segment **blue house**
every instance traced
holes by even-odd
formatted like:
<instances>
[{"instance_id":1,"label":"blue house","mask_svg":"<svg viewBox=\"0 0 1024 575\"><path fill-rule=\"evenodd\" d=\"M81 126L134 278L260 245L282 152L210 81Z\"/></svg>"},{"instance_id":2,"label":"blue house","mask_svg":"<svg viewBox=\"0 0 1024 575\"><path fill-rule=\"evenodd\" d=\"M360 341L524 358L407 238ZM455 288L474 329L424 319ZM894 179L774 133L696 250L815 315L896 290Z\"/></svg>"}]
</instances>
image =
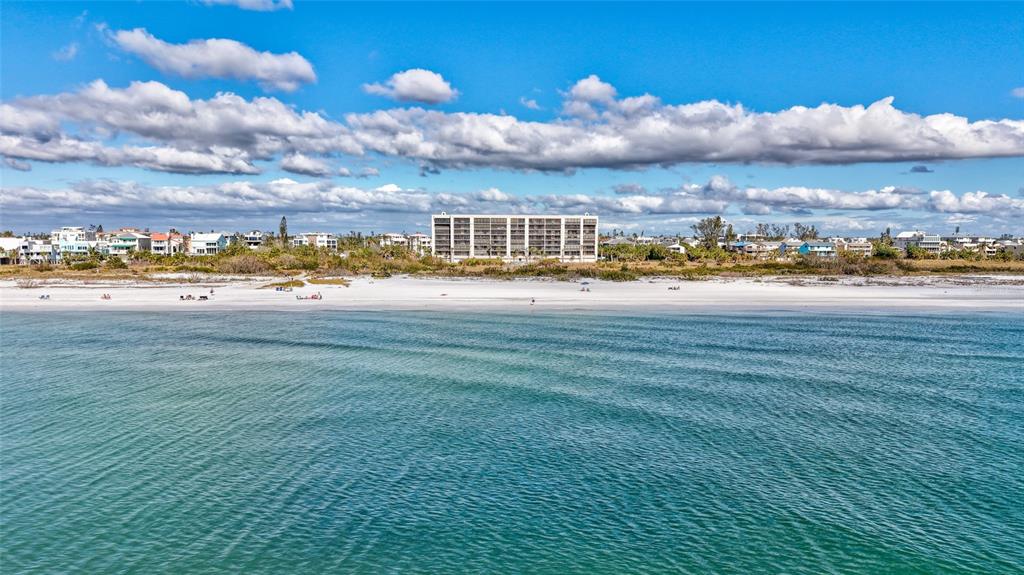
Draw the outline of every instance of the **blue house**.
<instances>
[{"instance_id":1,"label":"blue house","mask_svg":"<svg viewBox=\"0 0 1024 575\"><path fill-rule=\"evenodd\" d=\"M826 258L834 258L837 254L835 245L829 242L815 241L806 241L799 247L798 252L802 255L811 255Z\"/></svg>"}]
</instances>

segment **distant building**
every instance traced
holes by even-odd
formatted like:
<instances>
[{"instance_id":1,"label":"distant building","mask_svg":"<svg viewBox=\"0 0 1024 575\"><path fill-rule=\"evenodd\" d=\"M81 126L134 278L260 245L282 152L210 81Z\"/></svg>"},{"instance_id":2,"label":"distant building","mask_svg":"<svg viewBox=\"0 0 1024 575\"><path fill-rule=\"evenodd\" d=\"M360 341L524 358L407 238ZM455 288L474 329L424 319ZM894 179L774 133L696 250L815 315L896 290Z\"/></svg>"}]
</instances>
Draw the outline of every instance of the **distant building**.
<instances>
[{"instance_id":1,"label":"distant building","mask_svg":"<svg viewBox=\"0 0 1024 575\"><path fill-rule=\"evenodd\" d=\"M20 263L20 258L21 248L24 238L18 237L0 237L0 265L12 265Z\"/></svg>"},{"instance_id":2,"label":"distant building","mask_svg":"<svg viewBox=\"0 0 1024 575\"><path fill-rule=\"evenodd\" d=\"M28 264L41 264L46 263L50 264L57 263L60 258L60 253L57 246L47 239L27 238L21 238L21 244L19 248L19 263Z\"/></svg>"},{"instance_id":3,"label":"distant building","mask_svg":"<svg viewBox=\"0 0 1024 575\"><path fill-rule=\"evenodd\" d=\"M113 255L126 255L133 252L151 251L151 240L149 235L139 232L131 231L118 233L109 239L109 253Z\"/></svg>"},{"instance_id":4,"label":"distant building","mask_svg":"<svg viewBox=\"0 0 1024 575\"><path fill-rule=\"evenodd\" d=\"M802 255L809 255L824 258L833 258L837 256L836 247L833 243L824 241L804 241L797 250Z\"/></svg>"},{"instance_id":5,"label":"distant building","mask_svg":"<svg viewBox=\"0 0 1024 575\"><path fill-rule=\"evenodd\" d=\"M228 245L228 238L226 234L217 232L210 232L208 233L195 233L191 234L188 250L191 255L213 255L224 251Z\"/></svg>"},{"instance_id":6,"label":"distant building","mask_svg":"<svg viewBox=\"0 0 1024 575\"><path fill-rule=\"evenodd\" d=\"M837 250L866 257L872 254L873 247L872 243L865 238L847 238L836 242Z\"/></svg>"},{"instance_id":7,"label":"distant building","mask_svg":"<svg viewBox=\"0 0 1024 575\"><path fill-rule=\"evenodd\" d=\"M944 245L939 235L934 235L919 231L905 231L898 234L894 239L894 246L905 251L912 246L922 249L931 254L938 255L943 251Z\"/></svg>"},{"instance_id":8,"label":"distant building","mask_svg":"<svg viewBox=\"0 0 1024 575\"><path fill-rule=\"evenodd\" d=\"M743 254L759 260L766 260L776 257L779 253L780 242L754 241L756 242L745 242L742 251Z\"/></svg>"},{"instance_id":9,"label":"distant building","mask_svg":"<svg viewBox=\"0 0 1024 575\"><path fill-rule=\"evenodd\" d=\"M598 217L587 214L579 215L452 215L442 213L432 216L432 252L435 256L452 261L459 261L470 258L500 258L506 261L525 261L529 259L552 258L567 262L593 262L597 260L598 226Z\"/></svg>"},{"instance_id":10,"label":"distant building","mask_svg":"<svg viewBox=\"0 0 1024 575\"><path fill-rule=\"evenodd\" d=\"M601 242L601 246L613 246L611 247L622 245L635 245L635 243L632 239L625 237L612 237Z\"/></svg>"},{"instance_id":11,"label":"distant building","mask_svg":"<svg viewBox=\"0 0 1024 575\"><path fill-rule=\"evenodd\" d=\"M186 252L186 239L183 235L176 233L165 233L155 232L150 234L150 238L151 242L150 251L155 254L162 255L172 255Z\"/></svg>"},{"instance_id":12,"label":"distant building","mask_svg":"<svg viewBox=\"0 0 1024 575\"><path fill-rule=\"evenodd\" d=\"M334 234L322 232L314 232L295 235L292 239L292 246L310 246L320 248L325 248L331 250L337 250L338 244L337 238Z\"/></svg>"},{"instance_id":13,"label":"distant building","mask_svg":"<svg viewBox=\"0 0 1024 575\"><path fill-rule=\"evenodd\" d=\"M382 247L387 246L400 246L406 248L420 256L425 255L430 252L431 246L431 236L420 233L416 233L409 235L398 233L385 233L380 238L380 244Z\"/></svg>"},{"instance_id":14,"label":"distant building","mask_svg":"<svg viewBox=\"0 0 1024 575\"><path fill-rule=\"evenodd\" d=\"M255 249L260 247L266 242L266 234L259 230L253 230L244 234L242 239L247 247L251 249Z\"/></svg>"},{"instance_id":15,"label":"distant building","mask_svg":"<svg viewBox=\"0 0 1024 575\"><path fill-rule=\"evenodd\" d=\"M95 250L99 251L99 244L95 231L85 229L81 227L63 227L51 233L51 243L55 245L58 253L59 258L62 254L75 255L87 255L91 250Z\"/></svg>"}]
</instances>

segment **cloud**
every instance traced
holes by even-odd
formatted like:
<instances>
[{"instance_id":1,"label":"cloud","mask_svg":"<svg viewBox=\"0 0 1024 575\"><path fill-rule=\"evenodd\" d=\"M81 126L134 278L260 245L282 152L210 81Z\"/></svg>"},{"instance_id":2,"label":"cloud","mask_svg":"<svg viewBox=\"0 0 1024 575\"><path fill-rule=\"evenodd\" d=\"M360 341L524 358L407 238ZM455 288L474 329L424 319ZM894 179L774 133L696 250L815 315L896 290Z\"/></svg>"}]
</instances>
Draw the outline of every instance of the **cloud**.
<instances>
[{"instance_id":1,"label":"cloud","mask_svg":"<svg viewBox=\"0 0 1024 575\"><path fill-rule=\"evenodd\" d=\"M283 9L292 10L293 6L292 0L200 0L207 5L232 5L244 10L259 11L275 11Z\"/></svg>"},{"instance_id":2,"label":"cloud","mask_svg":"<svg viewBox=\"0 0 1024 575\"><path fill-rule=\"evenodd\" d=\"M379 169L372 167L366 167L362 169L357 173L353 173L350 169L342 167L337 174L342 177L352 177L362 179L379 176L380 174Z\"/></svg>"},{"instance_id":3,"label":"cloud","mask_svg":"<svg viewBox=\"0 0 1024 575\"><path fill-rule=\"evenodd\" d=\"M315 82L317 78L311 63L297 53L275 54L268 52L259 52L244 44L230 39L212 39L192 40L185 44L172 44L155 37L143 28L111 32L110 36L114 43L126 52L133 54L162 72L192 79L199 78L228 78L244 81L256 81L266 90L294 91L303 84Z\"/></svg>"},{"instance_id":4,"label":"cloud","mask_svg":"<svg viewBox=\"0 0 1024 575\"><path fill-rule=\"evenodd\" d=\"M925 116L899 111L888 97L867 106L826 104L813 108L798 106L776 112L756 112L713 100L681 105L667 105L651 95L614 100L614 90L595 76L578 82L569 93L562 110L569 118L546 122L524 121L508 115L433 111L419 108L392 109L346 116L346 122L361 145L376 152L452 168L482 167L564 172L582 168L630 169L691 163L852 164L866 162L931 161L970 158L1024 156L1024 121L1007 119L974 121L948 113Z\"/></svg>"},{"instance_id":5,"label":"cloud","mask_svg":"<svg viewBox=\"0 0 1024 575\"><path fill-rule=\"evenodd\" d=\"M73 42L55 51L52 55L53 59L60 61L71 61L76 57L79 51L79 45L77 42Z\"/></svg>"},{"instance_id":6,"label":"cloud","mask_svg":"<svg viewBox=\"0 0 1024 575\"><path fill-rule=\"evenodd\" d=\"M478 192L477 191L476 198L481 200L493 202L507 202L513 199L512 197L497 188L492 187L492 188L485 189Z\"/></svg>"},{"instance_id":7,"label":"cloud","mask_svg":"<svg viewBox=\"0 0 1024 575\"><path fill-rule=\"evenodd\" d=\"M245 99L230 93L220 93L207 100L195 100L158 82L134 82L126 88L112 88L100 79L77 91L51 96L35 96L0 105L0 153L8 157L51 162L90 162L102 165L134 165L160 171L175 171L187 173L258 173L253 160L268 160L279 154L336 152L359 155L363 149L349 137L346 128L313 112L300 112L273 98ZM75 124L75 135L61 131L65 124ZM116 139L121 148L109 147L103 142Z\"/></svg>"},{"instance_id":8,"label":"cloud","mask_svg":"<svg viewBox=\"0 0 1024 575\"><path fill-rule=\"evenodd\" d=\"M618 184L612 187L615 194L624 195L644 195L648 193L646 188L640 184L630 183L625 184Z\"/></svg>"},{"instance_id":9,"label":"cloud","mask_svg":"<svg viewBox=\"0 0 1024 575\"><path fill-rule=\"evenodd\" d=\"M591 75L586 78L582 79L575 83L569 92L570 99L577 101L609 103L613 101L617 95L616 89L610 84L603 81L596 75Z\"/></svg>"},{"instance_id":10,"label":"cloud","mask_svg":"<svg viewBox=\"0 0 1024 575\"><path fill-rule=\"evenodd\" d=\"M392 75L384 84L376 83L363 85L363 89L366 93L383 96L402 102L418 102L430 104L448 103L459 95L441 75L431 71L422 69L411 69Z\"/></svg>"},{"instance_id":11,"label":"cloud","mask_svg":"<svg viewBox=\"0 0 1024 575\"><path fill-rule=\"evenodd\" d=\"M281 162L281 168L286 171L298 174L321 177L328 176L334 171L327 162L298 153L294 153L284 157Z\"/></svg>"},{"instance_id":12,"label":"cloud","mask_svg":"<svg viewBox=\"0 0 1024 575\"><path fill-rule=\"evenodd\" d=\"M911 167L909 171L911 173L934 173L934 170L933 170L927 166L923 165L916 165Z\"/></svg>"},{"instance_id":13,"label":"cloud","mask_svg":"<svg viewBox=\"0 0 1024 575\"><path fill-rule=\"evenodd\" d=\"M519 101L521 105L529 109L537 111L542 109L535 99L529 99L524 97L520 97Z\"/></svg>"},{"instance_id":14,"label":"cloud","mask_svg":"<svg viewBox=\"0 0 1024 575\"><path fill-rule=\"evenodd\" d=\"M943 213L999 215L1017 217L1024 217L1024 199L1018 199L1005 195L990 194L983 191L970 192L957 196L947 189L942 191L933 191L928 194L928 211Z\"/></svg>"},{"instance_id":15,"label":"cloud","mask_svg":"<svg viewBox=\"0 0 1024 575\"><path fill-rule=\"evenodd\" d=\"M1011 96L1018 98L1024 99L1024 86L1020 87L1018 87L1011 90Z\"/></svg>"},{"instance_id":16,"label":"cloud","mask_svg":"<svg viewBox=\"0 0 1024 575\"><path fill-rule=\"evenodd\" d=\"M889 97L865 107L823 104L815 108L795 107L777 112L755 112L714 101L669 106L650 95L609 100L596 83L588 81L575 102L588 106L594 116L561 118L546 122L524 121L510 115L437 111L415 106L349 114L337 122L319 113L299 110L272 97L244 98L226 91L207 99L194 99L159 82L135 82L117 89L98 79L76 91L23 98L0 104L0 130L5 138L2 154L19 159L58 162L92 162L104 165L144 165L156 170L183 171L178 162L164 167L158 154L141 163L129 148L174 149L195 159L194 174L207 164L213 172L248 173L259 171L255 162L275 160L290 154L366 156L376 154L404 159L433 170L491 168L568 173L581 168L640 169L690 163L854 164L864 162L904 162L1024 156L1024 120L974 120L948 114L922 116L898 110Z\"/></svg>"},{"instance_id":17,"label":"cloud","mask_svg":"<svg viewBox=\"0 0 1024 575\"><path fill-rule=\"evenodd\" d=\"M235 181L206 185L178 186L153 186L130 181L86 180L53 190L34 187L0 187L0 205L4 206L5 221L38 222L40 214L68 214L150 221L164 217L190 220L213 226L219 222L296 213L320 214L335 219L346 214L360 214L360 221L392 221L387 214L404 214L400 219L441 211L522 214L556 212L599 214L609 222L658 222L680 225L708 214L722 214L735 205L754 218L729 218L739 224L770 220L772 214L813 218L814 210L850 209L854 214L828 214L816 220L832 227L853 231L884 228L894 215L921 223L923 213L959 218L987 216L994 222L1014 226L1024 215L1024 200L980 191L957 196L948 191L921 192L890 187L857 192L791 186L771 189L738 187L718 175L702 185L691 184L646 195L619 195L557 194L516 196L494 188L464 193L411 189L390 183L371 188L342 185L323 179L303 183L286 177L267 182ZM857 210L867 214L885 213L885 219L856 215Z\"/></svg>"},{"instance_id":18,"label":"cloud","mask_svg":"<svg viewBox=\"0 0 1024 575\"><path fill-rule=\"evenodd\" d=\"M4 158L4 165L12 169L19 171L27 172L32 170L32 166L30 163L14 159L15 158Z\"/></svg>"}]
</instances>

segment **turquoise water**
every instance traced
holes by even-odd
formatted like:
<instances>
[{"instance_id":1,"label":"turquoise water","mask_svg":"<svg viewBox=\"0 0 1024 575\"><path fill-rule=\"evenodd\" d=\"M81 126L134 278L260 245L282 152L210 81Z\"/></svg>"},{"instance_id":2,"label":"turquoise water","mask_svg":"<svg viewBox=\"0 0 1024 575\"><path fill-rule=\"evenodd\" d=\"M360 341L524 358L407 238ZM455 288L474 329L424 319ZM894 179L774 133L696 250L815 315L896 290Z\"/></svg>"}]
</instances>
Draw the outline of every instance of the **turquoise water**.
<instances>
[{"instance_id":1,"label":"turquoise water","mask_svg":"<svg viewBox=\"0 0 1024 575\"><path fill-rule=\"evenodd\" d=\"M389 313L213 314L5 313L0 319L0 520L0 569L4 573L303 573L334 572L507 573L1019 573L1024 571L1024 315L876 316L773 314L661 316Z\"/></svg>"}]
</instances>

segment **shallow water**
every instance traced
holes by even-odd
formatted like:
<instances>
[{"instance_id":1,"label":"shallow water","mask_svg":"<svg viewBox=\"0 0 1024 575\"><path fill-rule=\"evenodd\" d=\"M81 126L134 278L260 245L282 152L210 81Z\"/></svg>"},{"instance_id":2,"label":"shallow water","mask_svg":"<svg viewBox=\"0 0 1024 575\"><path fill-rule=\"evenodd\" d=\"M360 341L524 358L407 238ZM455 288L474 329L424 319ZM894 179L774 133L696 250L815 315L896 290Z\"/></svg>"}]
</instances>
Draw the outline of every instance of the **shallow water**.
<instances>
[{"instance_id":1,"label":"shallow water","mask_svg":"<svg viewBox=\"0 0 1024 575\"><path fill-rule=\"evenodd\" d=\"M924 315L760 314L634 316L583 314L448 314L417 312L179 313L4 313L0 318L0 568L4 572L248 573L411 572L654 573L658 572L917 573L992 573L1024 571L1024 348L1024 315Z\"/></svg>"}]
</instances>

